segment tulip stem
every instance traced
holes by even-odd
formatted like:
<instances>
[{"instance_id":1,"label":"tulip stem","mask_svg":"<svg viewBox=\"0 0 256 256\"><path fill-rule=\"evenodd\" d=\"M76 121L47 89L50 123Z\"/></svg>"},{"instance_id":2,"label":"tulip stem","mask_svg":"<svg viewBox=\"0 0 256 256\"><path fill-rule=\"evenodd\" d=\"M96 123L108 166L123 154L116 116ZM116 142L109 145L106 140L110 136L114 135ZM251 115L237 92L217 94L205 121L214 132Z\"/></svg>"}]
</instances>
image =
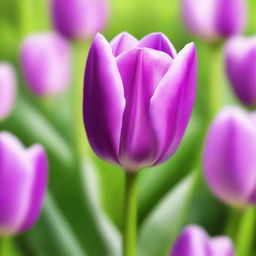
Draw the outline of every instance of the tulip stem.
<instances>
[{"instance_id":1,"label":"tulip stem","mask_svg":"<svg viewBox=\"0 0 256 256\"><path fill-rule=\"evenodd\" d=\"M239 228L240 223L244 212L243 210L235 208L232 208L231 211L227 226L226 230L226 234L235 242L237 237L237 231Z\"/></svg>"},{"instance_id":2,"label":"tulip stem","mask_svg":"<svg viewBox=\"0 0 256 256\"><path fill-rule=\"evenodd\" d=\"M127 173L126 176L125 200L124 209L124 216L123 237L123 256L136 256L137 238L137 234L136 236L137 230L137 189L138 173Z\"/></svg>"},{"instance_id":3,"label":"tulip stem","mask_svg":"<svg viewBox=\"0 0 256 256\"><path fill-rule=\"evenodd\" d=\"M209 59L210 61L210 70L208 88L208 93L207 91L208 97L208 103L207 101L208 107L208 122L212 122L211 121L220 107L220 98L221 94L220 87L220 69L219 64L220 66L220 56L221 50L222 48L220 44L212 44L210 49L211 53L211 55Z\"/></svg>"},{"instance_id":4,"label":"tulip stem","mask_svg":"<svg viewBox=\"0 0 256 256\"><path fill-rule=\"evenodd\" d=\"M255 229L255 211L253 207L247 209L245 209L240 217L240 221L237 226L236 236L236 240L235 242L236 246L236 250L237 256L251 255L252 245L254 241L253 240Z\"/></svg>"}]
</instances>

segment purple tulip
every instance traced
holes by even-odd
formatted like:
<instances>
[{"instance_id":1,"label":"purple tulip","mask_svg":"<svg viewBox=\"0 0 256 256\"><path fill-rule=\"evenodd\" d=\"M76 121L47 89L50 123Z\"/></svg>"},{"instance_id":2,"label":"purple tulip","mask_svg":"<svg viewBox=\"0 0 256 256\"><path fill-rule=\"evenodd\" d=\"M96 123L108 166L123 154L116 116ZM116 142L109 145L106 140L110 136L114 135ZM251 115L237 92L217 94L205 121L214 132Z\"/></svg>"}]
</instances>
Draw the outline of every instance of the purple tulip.
<instances>
[{"instance_id":1,"label":"purple tulip","mask_svg":"<svg viewBox=\"0 0 256 256\"><path fill-rule=\"evenodd\" d=\"M256 160L255 156L256 148L256 121L255 114L253 115L247 113L237 107L228 107L221 111L214 121L209 131L205 145L204 160L204 166L205 176L208 183L215 195L225 202L235 206L241 207L251 203L256 203Z\"/></svg>"},{"instance_id":2,"label":"purple tulip","mask_svg":"<svg viewBox=\"0 0 256 256\"><path fill-rule=\"evenodd\" d=\"M188 28L190 32L203 38L207 40L213 41L218 39L223 38L229 37L242 32L244 28L246 20L246 4L245 0L197 0L195 4L195 0L182 0L183 15L186 27Z\"/></svg>"},{"instance_id":3,"label":"purple tulip","mask_svg":"<svg viewBox=\"0 0 256 256\"><path fill-rule=\"evenodd\" d=\"M108 0L52 0L52 10L53 22L56 29L62 34L66 37L70 39L86 39L89 37L93 36L98 32L102 30L105 26L108 18Z\"/></svg>"},{"instance_id":4,"label":"purple tulip","mask_svg":"<svg viewBox=\"0 0 256 256\"><path fill-rule=\"evenodd\" d=\"M251 37L247 38L238 36L229 40L225 48L225 57L226 69L228 77L233 88L238 98L245 104L249 106L256 106L256 74L255 70L256 66L256 36Z\"/></svg>"},{"instance_id":5,"label":"purple tulip","mask_svg":"<svg viewBox=\"0 0 256 256\"><path fill-rule=\"evenodd\" d=\"M226 237L222 236L211 239L202 228L192 225L185 228L179 236L173 247L172 252L171 250L170 256L235 256L233 245L230 239Z\"/></svg>"},{"instance_id":6,"label":"purple tulip","mask_svg":"<svg viewBox=\"0 0 256 256\"><path fill-rule=\"evenodd\" d=\"M0 120L6 118L10 113L14 105L15 100L16 96L16 77L15 72L12 66L6 62L2 62L1 64L0 62Z\"/></svg>"},{"instance_id":7,"label":"purple tulip","mask_svg":"<svg viewBox=\"0 0 256 256\"><path fill-rule=\"evenodd\" d=\"M70 63L71 62L70 49L68 42L64 38L57 34L51 33L46 33L44 34L34 34L27 37L23 43L21 49L21 64L24 77L29 87L33 93L39 96L53 96L58 94L64 91L67 87L69 85L71 68Z\"/></svg>"},{"instance_id":8,"label":"purple tulip","mask_svg":"<svg viewBox=\"0 0 256 256\"><path fill-rule=\"evenodd\" d=\"M0 235L3 236L9 235L25 231L32 227L38 218L41 208L45 192L47 180L47 156L41 145L35 145L27 149L23 146L17 138L11 134L6 132L1 132L0 135L0 202Z\"/></svg>"},{"instance_id":9,"label":"purple tulip","mask_svg":"<svg viewBox=\"0 0 256 256\"><path fill-rule=\"evenodd\" d=\"M86 130L91 146L98 156L110 162L121 166L128 172L135 172L142 168L158 164L169 158L176 150L180 143L188 123L193 107L196 88L196 51L193 43L188 44L177 54L174 48L167 38L161 33L150 34L139 41L127 33L121 33L109 43L102 35L97 34L92 44L87 61L84 82L84 121Z\"/></svg>"}]
</instances>

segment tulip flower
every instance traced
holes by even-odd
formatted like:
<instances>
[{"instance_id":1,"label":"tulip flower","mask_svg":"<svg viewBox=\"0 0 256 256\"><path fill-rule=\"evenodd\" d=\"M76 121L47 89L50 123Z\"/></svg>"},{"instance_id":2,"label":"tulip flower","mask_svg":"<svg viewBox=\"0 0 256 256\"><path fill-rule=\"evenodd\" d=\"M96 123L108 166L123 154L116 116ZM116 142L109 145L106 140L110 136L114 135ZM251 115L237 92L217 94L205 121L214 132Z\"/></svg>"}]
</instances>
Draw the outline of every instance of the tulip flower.
<instances>
[{"instance_id":1,"label":"tulip flower","mask_svg":"<svg viewBox=\"0 0 256 256\"><path fill-rule=\"evenodd\" d=\"M98 156L112 163L119 165L128 172L133 173L145 167L156 165L168 159L178 148L188 123L194 105L196 86L196 51L193 43L188 44L177 54L175 49L166 37L160 33L149 34L139 41L127 33L121 33L109 43L102 35L97 34L92 44L87 61L84 80L84 123L90 144Z\"/></svg>"},{"instance_id":2,"label":"tulip flower","mask_svg":"<svg viewBox=\"0 0 256 256\"><path fill-rule=\"evenodd\" d=\"M185 24L188 29L191 33L196 35L207 40L213 41L217 40L221 38L226 38L234 35L239 34L243 31L245 25L246 19L246 0L197 0L195 4L195 0L182 0L182 7Z\"/></svg>"},{"instance_id":3,"label":"tulip flower","mask_svg":"<svg viewBox=\"0 0 256 256\"><path fill-rule=\"evenodd\" d=\"M1 64L0 62L0 120L6 118L10 113L14 105L16 94L16 77L15 72L13 68L10 64L6 62L2 62Z\"/></svg>"},{"instance_id":4,"label":"tulip flower","mask_svg":"<svg viewBox=\"0 0 256 256\"><path fill-rule=\"evenodd\" d=\"M23 146L17 138L8 132L0 132L0 153L1 151L0 161L0 236L7 236L25 231L31 228L38 218L41 208L45 192L47 180L47 158L43 148L39 145L35 145L27 149Z\"/></svg>"},{"instance_id":5,"label":"tulip flower","mask_svg":"<svg viewBox=\"0 0 256 256\"><path fill-rule=\"evenodd\" d=\"M21 66L25 80L28 86L35 95L40 96L54 96L66 90L67 86L69 85L70 79L71 68L70 63L71 62L70 49L68 42L64 38L57 34L53 33L44 33L42 34L34 34L27 37L24 41L21 48Z\"/></svg>"},{"instance_id":6,"label":"tulip flower","mask_svg":"<svg viewBox=\"0 0 256 256\"><path fill-rule=\"evenodd\" d=\"M253 107L256 106L256 75L255 71L256 61L256 36L246 38L246 37L237 36L229 40L225 48L225 62L227 74L232 87L234 91L237 96L245 105Z\"/></svg>"},{"instance_id":7,"label":"tulip flower","mask_svg":"<svg viewBox=\"0 0 256 256\"><path fill-rule=\"evenodd\" d=\"M204 171L207 182L215 195L223 201L236 207L243 207L249 204L256 203L256 167L256 160L255 156L256 148L256 120L255 115L250 114L237 107L225 107L218 115L211 126L206 141L204 153Z\"/></svg>"},{"instance_id":8,"label":"tulip flower","mask_svg":"<svg viewBox=\"0 0 256 256\"><path fill-rule=\"evenodd\" d=\"M233 246L232 241L228 238L224 236L220 236L215 238L210 238L203 229L194 225L192 225L185 228L179 236L173 247L172 252L171 250L170 256L233 256L235 255Z\"/></svg>"},{"instance_id":9,"label":"tulip flower","mask_svg":"<svg viewBox=\"0 0 256 256\"><path fill-rule=\"evenodd\" d=\"M89 37L94 36L98 32L102 30L105 26L108 18L108 0L52 0L52 14L54 27L63 35L69 39L86 39Z\"/></svg>"}]
</instances>

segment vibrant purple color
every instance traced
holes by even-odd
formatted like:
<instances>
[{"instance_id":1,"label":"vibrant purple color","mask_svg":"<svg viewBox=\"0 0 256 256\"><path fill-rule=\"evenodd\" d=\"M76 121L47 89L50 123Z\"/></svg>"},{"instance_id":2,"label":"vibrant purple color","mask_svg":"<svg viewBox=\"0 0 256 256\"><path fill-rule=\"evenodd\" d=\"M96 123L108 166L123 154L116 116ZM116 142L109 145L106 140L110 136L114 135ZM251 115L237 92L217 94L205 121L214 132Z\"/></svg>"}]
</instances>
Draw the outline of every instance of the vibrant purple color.
<instances>
[{"instance_id":1,"label":"vibrant purple color","mask_svg":"<svg viewBox=\"0 0 256 256\"><path fill-rule=\"evenodd\" d=\"M86 39L89 37L93 36L104 28L108 20L109 12L108 0L52 0L52 14L54 27L63 35L69 39Z\"/></svg>"},{"instance_id":2,"label":"vibrant purple color","mask_svg":"<svg viewBox=\"0 0 256 256\"><path fill-rule=\"evenodd\" d=\"M245 25L246 19L246 0L197 0L195 4L195 0L182 0L182 5L183 17L186 25L190 32L203 38L212 41L217 40L220 38L224 38L239 34L243 31Z\"/></svg>"},{"instance_id":3,"label":"vibrant purple color","mask_svg":"<svg viewBox=\"0 0 256 256\"><path fill-rule=\"evenodd\" d=\"M255 156L256 148L256 132L255 117L249 114L237 107L225 107L218 115L211 126L206 141L204 153L204 171L207 182L215 195L225 202L235 206L242 207L251 203L256 203L255 197L256 185L256 160Z\"/></svg>"},{"instance_id":4,"label":"vibrant purple color","mask_svg":"<svg viewBox=\"0 0 256 256\"><path fill-rule=\"evenodd\" d=\"M41 145L35 145L26 150L17 138L8 132L1 132L0 135L0 235L3 236L18 233L27 230L33 226L39 216L46 188L48 167L47 164L47 156Z\"/></svg>"},{"instance_id":5,"label":"vibrant purple color","mask_svg":"<svg viewBox=\"0 0 256 256\"><path fill-rule=\"evenodd\" d=\"M42 34L34 34L27 37L23 43L21 49L21 65L24 77L26 81L28 86L35 95L42 96L53 96L65 91L70 82L71 64L71 59L69 43L61 36L57 34L53 33L46 33Z\"/></svg>"},{"instance_id":6,"label":"vibrant purple color","mask_svg":"<svg viewBox=\"0 0 256 256\"><path fill-rule=\"evenodd\" d=\"M155 33L148 35L139 41L127 33L122 33L108 43L102 35L97 34L90 49L85 72L84 85L84 121L86 130L91 146L98 156L108 161L119 165L129 172L135 172L142 168L158 164L168 159L176 150L184 134L194 105L196 86L196 51L193 43L188 44L177 54L173 46L163 34Z\"/></svg>"},{"instance_id":7,"label":"vibrant purple color","mask_svg":"<svg viewBox=\"0 0 256 256\"><path fill-rule=\"evenodd\" d=\"M238 36L229 40L225 48L225 61L227 74L232 87L235 93L240 100L246 105L255 107L256 105L256 51L256 36L245 38L247 37Z\"/></svg>"},{"instance_id":8,"label":"vibrant purple color","mask_svg":"<svg viewBox=\"0 0 256 256\"><path fill-rule=\"evenodd\" d=\"M171 251L170 256L235 256L233 245L230 239L226 237L222 236L211 239L202 228L194 225L189 225L191 226L186 227L179 236L173 247Z\"/></svg>"},{"instance_id":9,"label":"vibrant purple color","mask_svg":"<svg viewBox=\"0 0 256 256\"><path fill-rule=\"evenodd\" d=\"M1 62L0 65L0 120L6 118L10 113L13 108L15 102L16 94L16 77L15 72L13 68L9 63L5 62Z\"/></svg>"}]
</instances>

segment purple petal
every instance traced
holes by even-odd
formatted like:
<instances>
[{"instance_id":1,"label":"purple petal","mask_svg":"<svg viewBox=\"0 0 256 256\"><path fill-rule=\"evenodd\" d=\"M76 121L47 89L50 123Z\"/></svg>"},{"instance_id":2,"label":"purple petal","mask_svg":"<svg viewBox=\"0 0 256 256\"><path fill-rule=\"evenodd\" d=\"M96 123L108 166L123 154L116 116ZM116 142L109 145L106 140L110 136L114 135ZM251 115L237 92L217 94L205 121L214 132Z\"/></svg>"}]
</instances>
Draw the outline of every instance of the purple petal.
<instances>
[{"instance_id":1,"label":"purple petal","mask_svg":"<svg viewBox=\"0 0 256 256\"><path fill-rule=\"evenodd\" d=\"M51 33L44 34L37 34L31 35L25 39L21 48L21 65L24 77L28 85L32 92L39 96L52 95L56 95L62 92L66 89L69 84L70 78L70 69L71 71L70 62L70 51L68 42L64 38L57 34Z\"/></svg>"},{"instance_id":2,"label":"purple petal","mask_svg":"<svg viewBox=\"0 0 256 256\"><path fill-rule=\"evenodd\" d=\"M0 120L7 117L10 113L13 107L15 101L16 93L16 81L15 72L13 68L10 64L3 62L1 63L0 64Z\"/></svg>"},{"instance_id":3,"label":"purple petal","mask_svg":"<svg viewBox=\"0 0 256 256\"><path fill-rule=\"evenodd\" d=\"M119 147L122 121L125 102L123 86L122 81L117 66L115 57L112 53L112 49L109 44L103 36L99 34L97 34L91 47L88 58L86 68L84 80L84 122L89 141L94 151L101 157L109 161L118 163Z\"/></svg>"},{"instance_id":4,"label":"purple petal","mask_svg":"<svg viewBox=\"0 0 256 256\"><path fill-rule=\"evenodd\" d=\"M256 71L255 73L256 65L256 37L245 38L241 37L235 37L228 42L225 48L225 58L227 74L233 88L235 92L238 97L244 104L249 105L256 105Z\"/></svg>"},{"instance_id":5,"label":"purple petal","mask_svg":"<svg viewBox=\"0 0 256 256\"><path fill-rule=\"evenodd\" d=\"M52 10L53 22L56 29L62 34L66 37L70 39L86 39L91 36L93 36L98 32L102 30L106 24L109 14L108 1L104 0L52 0Z\"/></svg>"},{"instance_id":6,"label":"purple petal","mask_svg":"<svg viewBox=\"0 0 256 256\"><path fill-rule=\"evenodd\" d=\"M118 56L117 61L118 66L122 79L125 93L126 105L124 113L121 137L120 154L122 165L128 171L135 171L139 168L150 165L155 156L154 157L155 145L155 138L150 121L149 112L149 103L155 89L165 74L172 62L171 57L165 53L151 49L145 48L135 48Z\"/></svg>"},{"instance_id":7,"label":"purple petal","mask_svg":"<svg viewBox=\"0 0 256 256\"><path fill-rule=\"evenodd\" d=\"M165 52L173 58L177 55L176 51L174 47L169 40L164 34L160 33L152 33L148 35L141 39L137 47L145 47L150 48L161 51Z\"/></svg>"},{"instance_id":8,"label":"purple petal","mask_svg":"<svg viewBox=\"0 0 256 256\"><path fill-rule=\"evenodd\" d=\"M180 236L178 238L174 245L174 246L170 254L170 256L208 256L209 250L210 249L208 243L208 237L204 230L196 226L192 225L184 229Z\"/></svg>"},{"instance_id":9,"label":"purple petal","mask_svg":"<svg viewBox=\"0 0 256 256\"><path fill-rule=\"evenodd\" d=\"M182 0L182 6L183 16L185 23L187 27L192 33L200 36L207 39L213 39L218 36L217 33L215 26L216 6L216 1L214 0L197 0L197 4L195 4L194 0Z\"/></svg>"},{"instance_id":10,"label":"purple petal","mask_svg":"<svg viewBox=\"0 0 256 256\"><path fill-rule=\"evenodd\" d=\"M225 237L216 237L218 238L211 239L210 243L211 251L211 256L233 256L235 255L234 248L232 242L229 238Z\"/></svg>"},{"instance_id":11,"label":"purple petal","mask_svg":"<svg viewBox=\"0 0 256 256\"><path fill-rule=\"evenodd\" d=\"M239 34L243 31L245 25L246 19L246 5L245 0L219 0L217 1L216 2L216 8L215 23L216 29L220 35L227 37L230 36L234 35Z\"/></svg>"},{"instance_id":12,"label":"purple petal","mask_svg":"<svg viewBox=\"0 0 256 256\"><path fill-rule=\"evenodd\" d=\"M210 128L205 145L204 160L204 168L206 180L213 191L218 197L224 201L238 206L246 204L248 198L252 192L256 181L256 174L255 170L256 162L255 154L256 150L256 130L254 125L247 114L238 108L232 107L224 109L217 117Z\"/></svg>"},{"instance_id":13,"label":"purple petal","mask_svg":"<svg viewBox=\"0 0 256 256\"><path fill-rule=\"evenodd\" d=\"M157 159L155 164L163 161L170 157L176 150L183 136L189 120L193 107L195 98L196 86L196 54L194 44L192 43L185 46L183 50L176 56L170 68L155 91L155 92L150 102L150 115L155 133L157 137Z\"/></svg>"},{"instance_id":14,"label":"purple petal","mask_svg":"<svg viewBox=\"0 0 256 256\"><path fill-rule=\"evenodd\" d=\"M12 234L17 232L21 224L24 219L26 212L29 206L29 200L31 189L31 185L33 181L33 171L27 160L25 153L25 150L18 140L12 135L6 132L1 132L0 135L0 234L3 235Z\"/></svg>"},{"instance_id":15,"label":"purple petal","mask_svg":"<svg viewBox=\"0 0 256 256\"><path fill-rule=\"evenodd\" d=\"M122 32L124 33L121 33L111 40L110 45L111 45L114 56L118 56L119 55L125 51L126 51L135 47L136 47L139 41L134 37L130 34L126 32Z\"/></svg>"},{"instance_id":16,"label":"purple petal","mask_svg":"<svg viewBox=\"0 0 256 256\"><path fill-rule=\"evenodd\" d=\"M30 191L29 207L22 225L19 229L21 231L27 230L32 227L38 218L40 212L44 197L47 184L47 176L48 168L47 157L45 152L42 146L38 145L35 145L29 149L27 153L28 160L32 166L33 172L33 182L32 187Z\"/></svg>"}]
</instances>

